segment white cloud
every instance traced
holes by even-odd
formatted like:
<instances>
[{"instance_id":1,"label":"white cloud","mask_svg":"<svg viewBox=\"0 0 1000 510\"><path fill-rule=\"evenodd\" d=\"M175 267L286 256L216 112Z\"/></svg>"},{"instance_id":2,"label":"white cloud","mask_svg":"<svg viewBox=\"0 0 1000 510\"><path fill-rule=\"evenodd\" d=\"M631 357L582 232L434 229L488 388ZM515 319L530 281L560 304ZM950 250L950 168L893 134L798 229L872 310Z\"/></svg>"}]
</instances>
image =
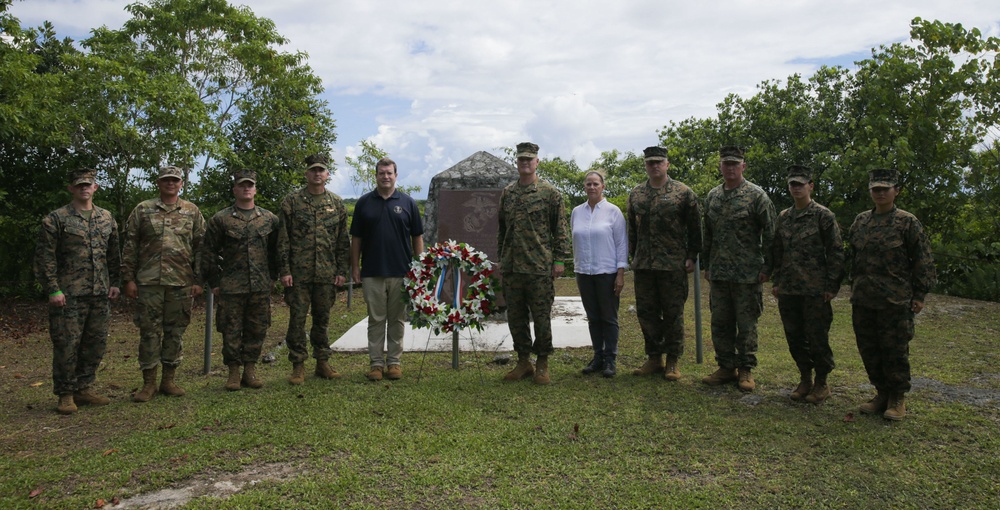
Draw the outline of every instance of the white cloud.
<instances>
[{"instance_id":1,"label":"white cloud","mask_svg":"<svg viewBox=\"0 0 1000 510\"><path fill-rule=\"evenodd\" d=\"M999 34L995 1L884 0L823 2L813 0L688 2L655 0L578 0L462 2L440 0L406 1L240 0L258 15L274 20L279 31L291 40L286 50L309 52L309 64L323 78L330 106L338 120L338 154L352 154L350 144L370 138L401 163L400 184L428 186L430 176L476 152L532 139L542 145L544 157L575 158L584 169L604 149L637 150L656 142L656 131L672 120L713 115L717 103L730 93L750 95L760 81L801 73L808 76L822 62L908 39L910 19L917 16L978 27L987 35ZM14 4L11 11L29 26L50 18L61 34L81 37L98 25L120 26L128 17L122 8L134 0L33 0ZM343 118L337 107L363 97L370 105ZM353 196L343 165L331 185L344 195Z\"/></svg>"}]
</instances>

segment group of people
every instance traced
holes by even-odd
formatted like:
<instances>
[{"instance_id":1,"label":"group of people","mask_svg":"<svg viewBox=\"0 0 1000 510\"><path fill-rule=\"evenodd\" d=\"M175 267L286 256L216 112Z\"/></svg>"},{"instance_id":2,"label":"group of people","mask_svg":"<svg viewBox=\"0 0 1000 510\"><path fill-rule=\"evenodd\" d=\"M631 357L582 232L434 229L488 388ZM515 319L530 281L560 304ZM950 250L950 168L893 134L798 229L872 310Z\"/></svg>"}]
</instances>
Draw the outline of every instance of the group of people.
<instances>
[{"instance_id":1,"label":"group of people","mask_svg":"<svg viewBox=\"0 0 1000 510\"><path fill-rule=\"evenodd\" d=\"M136 402L148 402L157 394L181 397L185 392L174 379L182 358L182 337L190 321L193 298L203 294L203 282L217 298L217 328L223 336L222 356L229 373L224 388L233 391L264 386L255 369L270 322L270 298L276 280L281 282L291 314L285 339L292 368L289 383L302 385L311 343L316 376L327 380L341 377L330 364L329 319L337 288L345 285L347 276L363 284L369 315L370 380L400 379L404 308L399 297L403 278L414 255L423 251L422 224L416 201L395 189L397 165L387 157L377 163L376 188L359 199L349 231L346 207L340 197L325 188L330 176L330 160L325 154L314 154L305 159L305 186L284 197L277 215L255 204L257 174L250 169L233 173L233 205L218 212L206 222L198 207L180 197L184 176L183 169L173 166L160 167L157 182L159 197L140 202L127 218L122 238L112 215L92 202L99 187L95 169L77 169L70 173L68 187L72 202L44 217L34 258L34 274L49 297L50 334L53 342L53 391L58 397L57 411L65 415L78 411L78 405L107 405L111 400L92 391L96 373L105 351L111 301L123 290L135 303L134 322L139 330L138 361L144 384L131 398ZM306 317L313 315L307 343Z\"/></svg>"},{"instance_id":2,"label":"group of people","mask_svg":"<svg viewBox=\"0 0 1000 510\"><path fill-rule=\"evenodd\" d=\"M281 281L291 314L285 340L292 369L288 382L302 385L311 343L317 378L335 379L341 376L330 364L329 319L336 292L348 280L362 282L368 311L369 380L401 379L405 305L400 296L411 259L423 252L423 225L415 200L396 189L397 166L389 157L376 162L376 188L358 199L350 226L342 199L325 188L330 175L330 158L320 153L305 158L305 186L284 198L278 215L255 205L257 175L250 169L233 174L234 204L205 221L197 206L180 198L184 170L171 165L158 170L158 197L138 204L127 220L122 241L111 213L93 204L97 171L80 168L69 175L70 203L44 218L35 256L35 274L48 296L53 347L53 387L60 414L76 413L78 404L105 405L111 401L91 389L105 349L110 305L122 289L135 303L134 321L140 331L138 361L144 383L132 400L145 403L157 395L184 396L175 379L193 301L206 286L218 299L217 329L223 334L223 360L228 369L227 391L264 386L255 369L270 322L270 299L275 280ZM744 178L746 164L742 148L730 146L720 149L721 184L710 191L702 205L690 187L669 177L668 149L654 146L643 150L647 181L631 190L625 215L605 198L604 174L593 170L584 176L587 201L573 209L568 226L561 193L537 176L539 146L527 141L516 147L517 179L502 190L498 213L497 261L517 363L503 379L551 383L547 358L553 353L551 318L555 282L571 254L595 354L582 373L617 375L618 310L627 267L634 271L636 310L648 359L634 375L662 374L669 381L681 379L678 362L684 351L683 309L689 292L688 280L700 257L710 287L711 329L717 370L702 379L708 386L735 383L743 391L754 391L757 344L757 321L763 309L763 283L771 279L791 354L802 376L791 399L819 404L831 395L827 376L835 367L828 337L834 299L844 278L845 248L834 213L812 200L813 173L798 164L787 168L788 190L795 204L778 214L764 190ZM851 265L853 322L861 357L877 395L860 409L898 421L905 416L904 394L909 390L908 342L913 338L913 318L936 279L928 241L919 220L893 204L900 189L897 171L881 169L870 172L869 190L875 207L857 216L847 237ZM305 322L311 312L313 324L306 339Z\"/></svg>"},{"instance_id":3,"label":"group of people","mask_svg":"<svg viewBox=\"0 0 1000 510\"><path fill-rule=\"evenodd\" d=\"M688 294L688 277L701 257L705 279L710 282L711 333L718 369L701 380L711 386L735 383L742 392L754 391L758 344L757 323L763 309L763 283L771 279L790 353L800 372L800 384L790 393L793 400L818 404L831 396L828 376L835 366L828 336L833 316L831 301L838 293L845 274L845 246L834 213L812 200L813 171L796 164L786 168L788 190L795 204L778 214L765 191L745 178L746 162L742 148L729 146L720 149L720 172L724 181L708 193L703 206L691 188L669 177L668 150L663 147L647 147L643 154L648 179L629 193L625 215L604 197L604 175L597 170L586 173L584 183L587 201L573 209L570 217L575 277L587 316L594 356L581 372L613 377L617 372L619 298L628 266L634 273L636 311L648 359L633 375L661 374L671 382L681 378L677 363L684 350L683 310ZM936 278L928 240L918 219L894 206L900 188L897 170L879 169L869 172L869 192L875 207L858 215L846 239L852 278L852 317L858 348L876 396L859 407L861 412L900 421L905 415L905 395L911 387L907 345L913 336L913 322ZM510 329L519 362L503 379L532 378L538 384L549 384L548 357L553 350L550 317L555 278L561 275L570 248L559 191L536 176L538 146L527 142L517 146L518 181L505 187L500 200L498 250ZM529 311L534 320L534 343L528 328Z\"/></svg>"}]
</instances>

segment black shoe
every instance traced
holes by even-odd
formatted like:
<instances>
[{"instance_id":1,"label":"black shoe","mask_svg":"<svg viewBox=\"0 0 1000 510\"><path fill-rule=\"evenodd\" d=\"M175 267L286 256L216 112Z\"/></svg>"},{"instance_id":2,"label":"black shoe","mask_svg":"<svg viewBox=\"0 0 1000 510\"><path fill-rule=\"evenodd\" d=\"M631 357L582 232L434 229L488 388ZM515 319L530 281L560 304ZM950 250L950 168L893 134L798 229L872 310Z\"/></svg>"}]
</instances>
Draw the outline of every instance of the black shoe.
<instances>
[{"instance_id":1,"label":"black shoe","mask_svg":"<svg viewBox=\"0 0 1000 510\"><path fill-rule=\"evenodd\" d=\"M604 361L604 368L602 374L604 377L609 378L613 377L617 374L616 367L616 361L614 357L607 357Z\"/></svg>"},{"instance_id":2,"label":"black shoe","mask_svg":"<svg viewBox=\"0 0 1000 510\"><path fill-rule=\"evenodd\" d=\"M593 358L589 363L589 364L582 369L582 373L586 375L597 372L601 371L604 367L605 364L603 359L599 355L595 354Z\"/></svg>"}]
</instances>

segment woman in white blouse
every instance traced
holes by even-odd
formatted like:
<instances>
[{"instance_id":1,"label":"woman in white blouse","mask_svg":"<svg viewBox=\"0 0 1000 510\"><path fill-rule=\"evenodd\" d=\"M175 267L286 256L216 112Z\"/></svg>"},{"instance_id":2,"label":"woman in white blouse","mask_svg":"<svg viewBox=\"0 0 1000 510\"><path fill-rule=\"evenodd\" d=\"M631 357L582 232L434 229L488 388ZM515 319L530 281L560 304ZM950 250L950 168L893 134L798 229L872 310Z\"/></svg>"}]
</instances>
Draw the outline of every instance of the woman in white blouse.
<instances>
[{"instance_id":1,"label":"woman in white blouse","mask_svg":"<svg viewBox=\"0 0 1000 510\"><path fill-rule=\"evenodd\" d=\"M574 208L571 215L574 256L574 269L578 286L587 316L594 353L593 359L582 371L585 375L600 371L606 378L615 376L619 332L618 319L619 297L624 285L624 272L627 265L628 244L625 219L620 209L606 200L603 195L605 187L603 174L597 171L589 171L584 178L585 190L588 198L587 202Z\"/></svg>"}]
</instances>

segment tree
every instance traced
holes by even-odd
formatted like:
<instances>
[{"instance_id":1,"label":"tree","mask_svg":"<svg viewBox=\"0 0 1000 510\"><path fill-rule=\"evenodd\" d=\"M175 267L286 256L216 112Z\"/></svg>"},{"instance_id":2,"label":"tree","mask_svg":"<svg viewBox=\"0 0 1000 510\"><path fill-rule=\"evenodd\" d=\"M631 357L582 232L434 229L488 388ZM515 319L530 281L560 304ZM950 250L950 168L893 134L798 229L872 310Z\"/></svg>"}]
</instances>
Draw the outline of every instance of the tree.
<instances>
[{"instance_id":1,"label":"tree","mask_svg":"<svg viewBox=\"0 0 1000 510\"><path fill-rule=\"evenodd\" d=\"M198 116L179 129L158 130L160 164L170 162L200 167L201 182L191 191L208 212L231 203L229 174L245 166L256 170L261 181L259 202L272 208L291 188L302 183L301 161L309 153L324 150L335 140L334 122L326 104L317 98L322 89L321 81L305 63L306 53L283 53L276 48L288 42L276 30L272 20L257 17L247 8L230 6L226 0L153 0L146 4L131 4L126 8L133 16L120 30L99 29L85 42L96 54L120 61L122 51L133 52L135 59L157 83L179 80L200 103L201 107L188 113ZM144 168L150 179L157 164Z\"/></svg>"},{"instance_id":2,"label":"tree","mask_svg":"<svg viewBox=\"0 0 1000 510\"><path fill-rule=\"evenodd\" d=\"M355 158L348 156L344 157L347 165L353 168L354 172L351 176L351 181L356 192L360 187L363 193L373 190L377 187L376 172L376 163L383 158L388 156L388 153L380 148L373 142L369 140L363 140L360 142L361 148L361 154ZM421 186L396 186L402 192L411 195L421 190Z\"/></svg>"},{"instance_id":3,"label":"tree","mask_svg":"<svg viewBox=\"0 0 1000 510\"><path fill-rule=\"evenodd\" d=\"M553 159L540 159L537 171L538 176L553 185L562 195L567 211L586 200L586 195L583 184L584 174L574 160L567 161L557 157Z\"/></svg>"}]
</instances>

